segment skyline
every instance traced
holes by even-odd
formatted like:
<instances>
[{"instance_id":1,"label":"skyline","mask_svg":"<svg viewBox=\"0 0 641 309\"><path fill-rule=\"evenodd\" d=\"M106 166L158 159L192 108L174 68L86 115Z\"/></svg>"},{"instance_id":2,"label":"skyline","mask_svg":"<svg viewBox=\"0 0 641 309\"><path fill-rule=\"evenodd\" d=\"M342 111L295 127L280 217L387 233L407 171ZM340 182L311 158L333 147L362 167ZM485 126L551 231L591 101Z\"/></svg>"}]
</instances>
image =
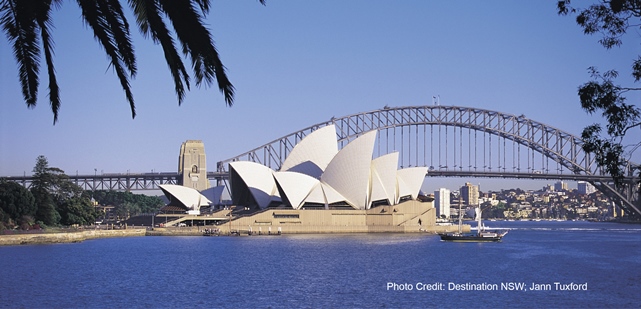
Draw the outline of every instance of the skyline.
<instances>
[{"instance_id":1,"label":"skyline","mask_svg":"<svg viewBox=\"0 0 641 309\"><path fill-rule=\"evenodd\" d=\"M595 66L602 71L616 69L620 72L619 82L631 85L630 64L638 55L639 47L629 34L621 47L607 50L598 44L599 36L586 36L571 16L557 16L555 0L517 4L507 1L468 3L463 7L454 4L414 1L398 3L360 1L309 3L268 1L265 7L254 1L213 2L211 13L206 19L229 77L236 88L235 106L228 108L217 89L192 89L179 107L160 47L141 37L127 10L138 60L138 74L131 84L139 115L132 121L128 104L115 76L90 30L82 24L78 7L69 2L53 13L55 50L54 60L61 89L62 104L58 124L52 126L53 118L47 101L46 74L42 74L37 108L28 109L22 99L15 60L3 34L0 39L2 111L0 117L0 176L17 176L30 173L38 155L47 156L50 166L59 167L68 174L93 174L95 169L106 173L125 172L176 171L180 145L186 140L202 140L205 145L209 171L219 161L239 154L287 134L329 119L390 106L431 105L433 96L439 96L441 105L469 106L524 116L576 135L587 125L602 121L599 115L589 116L581 109L576 91L579 85L589 81L588 67ZM507 182L539 188L548 182L456 178L433 180L427 177L423 187L447 187L447 183L482 182L489 189ZM639 102L641 95L629 92L628 102ZM639 132L635 130L630 137L638 140Z\"/></svg>"}]
</instances>

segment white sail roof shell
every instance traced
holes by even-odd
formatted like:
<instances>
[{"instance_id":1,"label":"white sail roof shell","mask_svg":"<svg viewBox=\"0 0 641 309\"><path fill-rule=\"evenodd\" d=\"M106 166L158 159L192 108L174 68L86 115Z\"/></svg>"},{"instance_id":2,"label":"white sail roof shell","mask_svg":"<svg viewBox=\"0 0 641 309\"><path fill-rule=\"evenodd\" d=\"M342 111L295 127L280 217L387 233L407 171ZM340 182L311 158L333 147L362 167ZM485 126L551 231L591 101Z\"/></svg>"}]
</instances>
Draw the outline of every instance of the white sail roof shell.
<instances>
[{"instance_id":1,"label":"white sail roof shell","mask_svg":"<svg viewBox=\"0 0 641 309\"><path fill-rule=\"evenodd\" d=\"M305 174L294 172L286 172L274 172L273 175L276 181L286 196L280 198L287 198L293 208L297 209L301 207L310 191L319 183L319 180L315 178Z\"/></svg>"},{"instance_id":2,"label":"white sail roof shell","mask_svg":"<svg viewBox=\"0 0 641 309\"><path fill-rule=\"evenodd\" d=\"M212 203L207 197L203 196L200 192L195 189L189 187L178 185L159 185L162 191L171 198L172 197L176 199L190 210L194 210L198 211L201 206L207 206Z\"/></svg>"},{"instance_id":3,"label":"white sail roof shell","mask_svg":"<svg viewBox=\"0 0 641 309\"><path fill-rule=\"evenodd\" d=\"M304 201L305 202L315 203L327 205L327 201L322 187L322 183L318 182L310 191L308 195L306 197Z\"/></svg>"},{"instance_id":4,"label":"white sail roof shell","mask_svg":"<svg viewBox=\"0 0 641 309\"><path fill-rule=\"evenodd\" d=\"M332 124L313 131L300 141L292 150L281 166L280 171L292 171L305 174L319 179L321 175L338 151L335 126Z\"/></svg>"},{"instance_id":5,"label":"white sail roof shell","mask_svg":"<svg viewBox=\"0 0 641 309\"><path fill-rule=\"evenodd\" d=\"M244 182L260 208L266 208L272 200L279 200L280 198L273 174L274 171L270 168L261 164L249 161L238 161L229 163L230 167L234 169Z\"/></svg>"},{"instance_id":6,"label":"white sail roof shell","mask_svg":"<svg viewBox=\"0 0 641 309\"><path fill-rule=\"evenodd\" d=\"M396 200L396 178L399 154L397 151L389 154L381 156L373 160L371 165L371 193L368 205L375 201L386 199L388 200L390 204L394 204Z\"/></svg>"},{"instance_id":7,"label":"white sail roof shell","mask_svg":"<svg viewBox=\"0 0 641 309\"><path fill-rule=\"evenodd\" d=\"M397 171L398 191L397 200L404 196L410 196L415 199L417 198L419 193L428 169L427 167L414 167L412 168L408 168L402 169Z\"/></svg>"},{"instance_id":8,"label":"white sail roof shell","mask_svg":"<svg viewBox=\"0 0 641 309\"><path fill-rule=\"evenodd\" d=\"M336 190L329 185L321 182L321 185L322 191L325 197L326 202L328 205L331 204L344 201L347 201L347 198L342 195Z\"/></svg>"},{"instance_id":9,"label":"white sail roof shell","mask_svg":"<svg viewBox=\"0 0 641 309\"><path fill-rule=\"evenodd\" d=\"M345 201L347 199L330 186L322 182L318 182L310 191L308 195L305 198L301 206L306 202L312 203L323 204L327 206L330 204Z\"/></svg>"},{"instance_id":10,"label":"white sail roof shell","mask_svg":"<svg viewBox=\"0 0 641 309\"><path fill-rule=\"evenodd\" d=\"M213 204L217 204L221 203L222 199L222 196L225 186L215 186L217 187L212 187L204 190L200 192L200 193L210 200Z\"/></svg>"},{"instance_id":11,"label":"white sail roof shell","mask_svg":"<svg viewBox=\"0 0 641 309\"><path fill-rule=\"evenodd\" d=\"M346 198L346 202L359 209L365 209L367 205L369 194L370 169L375 141L377 131L370 131L353 140L337 153L328 165L321 177L321 182L328 185L335 190L341 195Z\"/></svg>"}]
</instances>

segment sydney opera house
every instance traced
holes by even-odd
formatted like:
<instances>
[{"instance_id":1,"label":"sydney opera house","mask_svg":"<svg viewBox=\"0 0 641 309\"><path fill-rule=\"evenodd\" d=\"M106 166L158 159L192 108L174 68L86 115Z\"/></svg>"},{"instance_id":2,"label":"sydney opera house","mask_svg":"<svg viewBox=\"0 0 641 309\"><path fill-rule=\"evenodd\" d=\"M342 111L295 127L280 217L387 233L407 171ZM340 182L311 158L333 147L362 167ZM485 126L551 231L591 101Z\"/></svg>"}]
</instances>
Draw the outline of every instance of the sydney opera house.
<instances>
[{"instance_id":1,"label":"sydney opera house","mask_svg":"<svg viewBox=\"0 0 641 309\"><path fill-rule=\"evenodd\" d=\"M436 214L431 202L419 200L419 193L427 171L427 167L398 168L399 153L394 152L373 159L377 130L364 133L339 150L334 125L328 125L310 133L295 146L277 171L258 163L247 161L236 161L229 164L229 182L232 204L255 213L236 218L231 222L246 229L253 226L259 229L272 227L295 233L320 232L417 231L434 224ZM221 188L211 188L200 192L194 189L180 186L162 186L162 190L170 200L170 205L174 205L193 215L199 214L199 209L220 198Z\"/></svg>"},{"instance_id":2,"label":"sydney opera house","mask_svg":"<svg viewBox=\"0 0 641 309\"><path fill-rule=\"evenodd\" d=\"M371 131L362 135L338 151L335 127L330 124L311 133L295 146L278 172L260 164L248 161L230 162L230 177L233 202L238 205L249 205L264 208L271 206L285 205L294 209L369 209L374 206L385 205L395 205L405 200L417 198L427 170L424 166L398 170L398 152L372 159L377 131Z\"/></svg>"}]
</instances>

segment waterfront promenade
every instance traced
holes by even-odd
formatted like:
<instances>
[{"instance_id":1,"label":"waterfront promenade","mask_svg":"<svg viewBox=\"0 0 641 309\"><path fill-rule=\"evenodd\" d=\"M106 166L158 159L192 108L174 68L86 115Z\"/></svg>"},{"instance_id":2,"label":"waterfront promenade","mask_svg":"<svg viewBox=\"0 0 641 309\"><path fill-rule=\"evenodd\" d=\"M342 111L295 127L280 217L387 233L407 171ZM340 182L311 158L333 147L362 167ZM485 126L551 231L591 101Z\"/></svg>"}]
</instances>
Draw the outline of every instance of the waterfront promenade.
<instances>
[{"instance_id":1,"label":"waterfront promenade","mask_svg":"<svg viewBox=\"0 0 641 309\"><path fill-rule=\"evenodd\" d=\"M177 227L157 228L151 229L142 227L130 228L124 229L111 229L107 230L103 229L90 229L67 232L53 232L31 233L4 235L0 235L0 246L44 244L65 243L74 243L92 239L120 237L151 236L202 236L206 227ZM320 227L315 227L318 229L308 229L304 231L293 229L288 230L286 229L282 230L282 234L341 234L364 233L425 233L434 234L438 232L445 232L455 230L456 226L433 226L428 229L421 230L417 229L406 229L402 227L386 227L382 227L366 229L349 227L345 227L338 229L331 229ZM250 236L249 229L238 229L236 225L231 227L231 235L240 236ZM215 235L230 236L230 229L228 225L222 225L216 227L220 231ZM261 234L257 228L251 235L258 236L266 236L270 235L267 230L263 230ZM279 235L276 227L270 234L273 235ZM469 232L470 226L464 224L464 230Z\"/></svg>"},{"instance_id":2,"label":"waterfront promenade","mask_svg":"<svg viewBox=\"0 0 641 309\"><path fill-rule=\"evenodd\" d=\"M30 233L22 234L4 235L0 236L0 246L9 245L49 244L52 243L69 243L80 242L85 240L101 238L123 237L140 236L145 236L146 230L141 228L139 229L127 229L105 230L83 230L71 232L43 233L38 233L34 234Z\"/></svg>"}]
</instances>

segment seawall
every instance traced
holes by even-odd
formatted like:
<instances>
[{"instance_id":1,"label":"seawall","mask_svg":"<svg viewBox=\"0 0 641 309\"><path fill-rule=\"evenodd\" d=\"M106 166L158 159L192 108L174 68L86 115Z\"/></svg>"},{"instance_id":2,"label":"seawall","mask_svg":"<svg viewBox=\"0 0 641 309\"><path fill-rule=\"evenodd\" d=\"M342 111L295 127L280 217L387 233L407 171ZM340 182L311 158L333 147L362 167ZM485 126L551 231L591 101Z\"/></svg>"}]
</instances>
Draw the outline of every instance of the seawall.
<instances>
[{"instance_id":1,"label":"seawall","mask_svg":"<svg viewBox=\"0 0 641 309\"><path fill-rule=\"evenodd\" d=\"M102 238L119 237L141 236L145 236L146 229L123 229L121 230L89 230L74 232L50 233L34 234L4 235L0 236L0 246L7 245L41 244L60 243L68 243L79 242L90 239Z\"/></svg>"}]
</instances>

